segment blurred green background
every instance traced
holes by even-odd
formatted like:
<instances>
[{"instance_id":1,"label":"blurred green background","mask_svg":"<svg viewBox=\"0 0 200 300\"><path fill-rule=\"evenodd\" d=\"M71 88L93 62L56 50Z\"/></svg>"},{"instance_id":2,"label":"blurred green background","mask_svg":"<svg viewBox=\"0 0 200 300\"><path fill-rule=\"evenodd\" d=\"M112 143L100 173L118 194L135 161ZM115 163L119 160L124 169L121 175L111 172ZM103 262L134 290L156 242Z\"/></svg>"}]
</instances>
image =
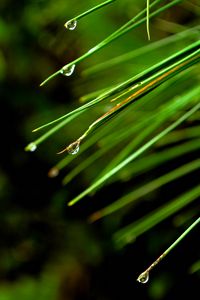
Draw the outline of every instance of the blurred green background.
<instances>
[{"instance_id":1,"label":"blurred green background","mask_svg":"<svg viewBox=\"0 0 200 300\"><path fill-rule=\"evenodd\" d=\"M115 228L115 219L111 217L94 224L88 224L87 217L95 210L95 204L87 202L71 208L66 207L66 202L87 184L92 169L66 187L61 186L61 176L52 180L46 176L49 170L58 160L56 153L81 132L79 124L64 129L42 145L36 152L30 154L24 151L24 146L36 137L32 129L65 113L73 107L77 107L79 97L93 90L103 88L122 78L145 68L142 57L132 64L126 63L123 70L117 69L114 74L102 74L90 80L81 76L81 72L88 67L146 44L147 40L145 25L139 28L77 66L76 71L70 78L58 77L43 88L39 88L40 82L68 62L76 58L92 47L131 17L145 7L145 1L119 1L81 20L74 32L67 32L63 25L67 20L101 1L59 0L25 0L18 1L0 0L0 62L1 136L0 193L1 205L0 212L1 223L0 232L1 236L0 249L0 300L18 299L23 300L39 299L44 300L105 299L179 299L183 296L193 298L198 290L199 272L192 272L195 268L194 264L199 258L199 236L196 230L155 270L149 284L142 286L136 282L137 275L169 244L182 232L181 227L174 230L173 223L179 219L167 220L159 225L119 252L112 245L111 236ZM199 1L185 1L184 6L173 9L151 23L152 40L158 40L173 33L190 24L199 22L200 14ZM157 61L163 54L167 55L174 51L172 47L149 55L149 65ZM112 199L117 187L117 183L98 192L97 200L102 198L106 192ZM148 211L150 203L136 208L134 218L140 217L144 210ZM90 122L97 114L95 110L88 118Z\"/></svg>"}]
</instances>

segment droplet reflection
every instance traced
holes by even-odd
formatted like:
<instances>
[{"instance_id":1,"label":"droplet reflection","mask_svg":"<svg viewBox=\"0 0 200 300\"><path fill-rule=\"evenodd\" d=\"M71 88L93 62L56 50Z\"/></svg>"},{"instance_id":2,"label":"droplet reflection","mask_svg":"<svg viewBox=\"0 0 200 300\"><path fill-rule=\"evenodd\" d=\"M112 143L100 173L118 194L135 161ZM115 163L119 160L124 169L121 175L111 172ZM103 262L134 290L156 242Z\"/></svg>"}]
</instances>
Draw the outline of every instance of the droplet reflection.
<instances>
[{"instance_id":1,"label":"droplet reflection","mask_svg":"<svg viewBox=\"0 0 200 300\"><path fill-rule=\"evenodd\" d=\"M68 65L70 66L67 65L62 68L61 73L62 75L67 76L71 76L73 73L75 68L75 64L73 65Z\"/></svg>"},{"instance_id":2,"label":"droplet reflection","mask_svg":"<svg viewBox=\"0 0 200 300\"><path fill-rule=\"evenodd\" d=\"M37 149L37 145L34 143L30 143L26 148L27 150L33 152Z\"/></svg>"},{"instance_id":3,"label":"droplet reflection","mask_svg":"<svg viewBox=\"0 0 200 300\"><path fill-rule=\"evenodd\" d=\"M74 20L71 20L67 22L66 22L64 26L66 27L66 29L70 30L74 30L76 28L77 24L77 20L73 19Z\"/></svg>"},{"instance_id":4,"label":"droplet reflection","mask_svg":"<svg viewBox=\"0 0 200 300\"><path fill-rule=\"evenodd\" d=\"M141 273L137 279L138 282L143 283L143 284L148 282L149 278L149 272L146 271L146 272Z\"/></svg>"},{"instance_id":5,"label":"droplet reflection","mask_svg":"<svg viewBox=\"0 0 200 300\"><path fill-rule=\"evenodd\" d=\"M77 154L80 148L80 142L78 141L76 142L75 142L69 145L67 149L68 153L73 155Z\"/></svg>"}]
</instances>

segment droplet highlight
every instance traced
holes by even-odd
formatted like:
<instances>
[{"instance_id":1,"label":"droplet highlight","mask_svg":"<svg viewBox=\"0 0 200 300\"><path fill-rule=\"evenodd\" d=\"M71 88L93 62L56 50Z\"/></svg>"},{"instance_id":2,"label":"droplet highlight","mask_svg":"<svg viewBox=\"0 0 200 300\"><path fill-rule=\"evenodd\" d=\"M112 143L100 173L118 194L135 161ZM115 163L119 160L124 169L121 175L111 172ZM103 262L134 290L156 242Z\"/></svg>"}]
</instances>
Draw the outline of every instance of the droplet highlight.
<instances>
[{"instance_id":1,"label":"droplet highlight","mask_svg":"<svg viewBox=\"0 0 200 300\"><path fill-rule=\"evenodd\" d=\"M149 278L149 272L146 271L146 272L141 273L137 279L137 281L144 284L148 282Z\"/></svg>"},{"instance_id":2,"label":"droplet highlight","mask_svg":"<svg viewBox=\"0 0 200 300\"><path fill-rule=\"evenodd\" d=\"M27 151L33 152L37 149L37 145L35 143L31 143L24 149Z\"/></svg>"},{"instance_id":3,"label":"droplet highlight","mask_svg":"<svg viewBox=\"0 0 200 300\"><path fill-rule=\"evenodd\" d=\"M73 155L77 154L80 148L80 142L78 141L79 142L75 142L69 145L67 149L68 153L72 155Z\"/></svg>"},{"instance_id":4,"label":"droplet highlight","mask_svg":"<svg viewBox=\"0 0 200 300\"><path fill-rule=\"evenodd\" d=\"M74 20L70 20L66 22L64 26L67 27L65 28L72 31L73 30L77 27L77 20L73 19Z\"/></svg>"},{"instance_id":5,"label":"droplet highlight","mask_svg":"<svg viewBox=\"0 0 200 300\"><path fill-rule=\"evenodd\" d=\"M64 66L61 70L61 74L65 76L71 76L73 73L75 68L75 64L73 65L71 65L67 66L69 65Z\"/></svg>"}]
</instances>

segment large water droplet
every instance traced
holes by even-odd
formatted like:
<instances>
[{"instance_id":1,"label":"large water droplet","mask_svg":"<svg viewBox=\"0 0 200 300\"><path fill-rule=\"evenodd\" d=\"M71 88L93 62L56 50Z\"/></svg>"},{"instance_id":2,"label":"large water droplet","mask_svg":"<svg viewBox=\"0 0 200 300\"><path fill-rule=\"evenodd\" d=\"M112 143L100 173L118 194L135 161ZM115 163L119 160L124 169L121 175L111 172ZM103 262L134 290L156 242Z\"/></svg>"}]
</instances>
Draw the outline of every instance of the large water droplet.
<instances>
[{"instance_id":1,"label":"large water droplet","mask_svg":"<svg viewBox=\"0 0 200 300\"><path fill-rule=\"evenodd\" d=\"M142 273L141 273L137 279L138 282L143 283L143 284L148 282L149 278L149 272L147 271Z\"/></svg>"},{"instance_id":2,"label":"large water droplet","mask_svg":"<svg viewBox=\"0 0 200 300\"><path fill-rule=\"evenodd\" d=\"M75 142L69 145L67 149L68 153L73 155L77 154L80 148L80 142L78 141Z\"/></svg>"},{"instance_id":3,"label":"large water droplet","mask_svg":"<svg viewBox=\"0 0 200 300\"><path fill-rule=\"evenodd\" d=\"M37 145L34 143L30 143L26 148L26 150L33 152L37 149Z\"/></svg>"},{"instance_id":4,"label":"large water droplet","mask_svg":"<svg viewBox=\"0 0 200 300\"><path fill-rule=\"evenodd\" d=\"M77 20L73 19L74 20L68 20L70 21L66 22L64 26L69 30L74 30L76 28L77 24Z\"/></svg>"},{"instance_id":5,"label":"large water droplet","mask_svg":"<svg viewBox=\"0 0 200 300\"><path fill-rule=\"evenodd\" d=\"M73 65L71 65L67 66L69 65L64 66L61 70L62 75L67 76L71 76L73 73L75 68L75 64Z\"/></svg>"}]
</instances>

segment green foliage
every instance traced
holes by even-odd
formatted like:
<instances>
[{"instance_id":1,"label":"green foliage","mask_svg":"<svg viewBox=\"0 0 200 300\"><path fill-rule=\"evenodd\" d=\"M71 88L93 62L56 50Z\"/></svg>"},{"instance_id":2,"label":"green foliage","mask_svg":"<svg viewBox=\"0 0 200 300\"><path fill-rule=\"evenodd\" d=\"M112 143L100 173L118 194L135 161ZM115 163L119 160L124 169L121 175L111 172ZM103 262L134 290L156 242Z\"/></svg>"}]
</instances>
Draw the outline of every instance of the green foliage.
<instances>
[{"instance_id":1,"label":"green foliage","mask_svg":"<svg viewBox=\"0 0 200 300\"><path fill-rule=\"evenodd\" d=\"M189 226L198 213L199 185L199 150L200 144L199 105L199 75L200 47L199 6L198 1L143 1L139 0L111 1L102 10L92 9L101 2L92 0L82 1L29 1L17 9L12 8L12 12L18 23L10 22L11 9L3 0L0 5L6 17L0 17L0 78L2 82L9 74L9 81L21 86L12 101L19 111L27 107L29 118L20 129L20 134L33 141L25 149L29 151L37 150L39 159L56 164L49 170L49 177L55 177L61 173L63 185L60 192L53 199L49 209L44 209L41 218L54 219L59 228L63 226L66 239L70 240L70 245L65 246L65 238L59 237L64 244L63 251L58 250L51 263L45 264L38 278L23 277L15 283L2 285L0 295L0 299L31 299L33 295L42 299L63 299L59 295L62 283L70 289L70 278L87 277L87 268L83 265L89 262L92 266L100 260L100 246L94 243L94 240L79 228L72 228L68 222L61 212L66 209L65 201L71 206L80 200L77 211L85 211L89 222L99 221L109 233L109 243L118 250L135 242L139 236L144 236L153 228L157 238L157 225L167 219L175 231L183 232L183 228ZM149 294L151 299L161 299L171 281L162 276L153 282ZM20 243L15 255L8 251L2 252L3 270L15 269L20 263ZM160 238L155 244L151 240L152 254L163 245L166 249L175 238L169 233L169 239ZM4 173L0 172L1 186L0 190L2 197L12 190ZM79 19L75 31L67 31L63 26L67 20ZM80 151L75 155L62 154L61 161L55 153L63 149L73 153L80 145ZM17 216L11 213L9 217L14 228L18 228ZM75 64L75 70L69 78L62 76ZM199 261L191 265L191 273L199 271ZM26 89L32 89L37 85L35 94L28 93ZM47 84L39 89L38 85L42 81ZM74 216L73 208L69 207L67 211ZM55 248L59 248L58 240L53 241ZM142 269L142 250L139 258ZM20 224L26 224L29 215ZM139 207L143 213L136 214ZM30 128L35 132L30 136ZM160 281L159 289L155 283ZM151 33L151 41L147 40ZM35 177L41 172L37 170ZM79 97L80 103L75 103ZM9 57L13 58L7 63ZM48 79L43 79L52 74Z\"/></svg>"},{"instance_id":2,"label":"green foliage","mask_svg":"<svg viewBox=\"0 0 200 300\"><path fill-rule=\"evenodd\" d=\"M57 122L58 124L27 146L26 150L32 151L44 140L75 119L82 127L80 119L82 114L86 114L92 108L96 111L106 105L119 101L89 125L88 129L76 140L59 153L68 152L74 154L78 152L80 144L87 138L87 140L80 151L81 155L95 145L97 141L100 146L90 154L87 158L77 159L78 163L63 180L63 184L67 184L82 172L87 173L86 169L100 160L106 166L102 165L100 174L93 175L92 184L67 204L71 206L87 195L92 193L104 184L112 183L120 179L125 168L128 175L123 175L123 181L130 180L138 175L137 166L136 158L143 155L139 162L144 168L150 164L149 173L153 167L158 167L167 161L184 154L188 145L188 138L186 137L180 147L181 152L176 144L168 144L167 140L178 131L171 132L178 129L184 137L186 131L191 130L195 146L199 147L199 132L196 126L186 125L181 128L176 128L196 114L199 109L199 98L200 90L198 85L199 77L197 70L200 57L199 27L192 24L191 28L186 28L176 34L145 45L121 56L109 60L84 71L87 81L95 74L98 78L104 70L113 73L114 68L119 67L121 71L120 75L127 72L122 70L126 61L134 61L136 55L143 64L143 68L134 75L110 87L105 87L101 90L93 91L87 95L82 97L86 103L61 117L34 130L38 131ZM71 75L71 68L128 32L147 21L147 32L150 39L149 26L149 20L177 4L181 5L181 1L172 1L160 7L154 7L161 2L156 0L150 4L147 0L147 7L105 39L87 52L66 65L45 80L41 85L43 85L59 74ZM199 168L199 160L189 162L175 170L171 169L168 174L164 174L150 182L124 195L114 203L90 216L93 221L118 210L135 200L159 188ZM186 191L175 200L158 209L155 219L161 221L176 212L188 204L187 198L194 200L199 197L199 189L198 185L192 188L195 192L195 197L189 198L190 192ZM74 156L65 158L50 170L49 174L52 178L57 175L59 171L74 161ZM159 140L167 146L167 153L174 153L171 157L167 158L165 152L159 150ZM135 233L131 239L129 229L121 229L129 238L124 238L123 245L135 238ZM156 50L162 51L158 61L149 65L149 61L154 60L154 54ZM171 55L167 55L163 46L172 45L173 50ZM149 227L144 224L139 219L138 224L146 231ZM79 15L84 16L97 9L95 7ZM150 149L153 145L158 153L153 156ZM180 48L177 41L184 41L185 46ZM109 163L106 161L105 154L108 155L112 153ZM173 203L180 200L181 208ZM176 28L176 24L171 23L171 28ZM157 218L157 214L163 215L161 219ZM78 16L70 20L78 21ZM153 52L149 60L149 51ZM174 209L170 209L168 214L168 205ZM198 133L193 135L193 131ZM148 221L148 217L143 219Z\"/></svg>"}]
</instances>

